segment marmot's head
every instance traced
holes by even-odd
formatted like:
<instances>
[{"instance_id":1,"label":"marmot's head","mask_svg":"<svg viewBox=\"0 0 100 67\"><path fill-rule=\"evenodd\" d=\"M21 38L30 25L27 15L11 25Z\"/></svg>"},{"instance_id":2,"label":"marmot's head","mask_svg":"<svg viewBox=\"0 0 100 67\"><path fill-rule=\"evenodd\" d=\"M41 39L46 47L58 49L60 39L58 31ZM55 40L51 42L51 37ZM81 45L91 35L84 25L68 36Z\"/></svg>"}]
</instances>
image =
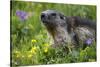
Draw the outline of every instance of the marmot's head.
<instances>
[{"instance_id":1,"label":"marmot's head","mask_svg":"<svg viewBox=\"0 0 100 67\"><path fill-rule=\"evenodd\" d=\"M68 27L68 25L66 21L67 20L65 16L61 13L54 10L45 10L47 11L43 11L41 14L41 20L46 28L47 28L48 31L52 36L54 40L55 44L58 44L56 45L61 44L62 44L66 42L66 40L69 41L68 39L70 39L68 35L67 29Z\"/></svg>"},{"instance_id":2,"label":"marmot's head","mask_svg":"<svg viewBox=\"0 0 100 67\"><path fill-rule=\"evenodd\" d=\"M66 20L65 16L61 13L58 12L54 10L45 10L47 11L43 11L41 14L41 20L46 27L50 29L50 28L53 29L54 27L54 29L59 26L63 26L66 25Z\"/></svg>"}]
</instances>

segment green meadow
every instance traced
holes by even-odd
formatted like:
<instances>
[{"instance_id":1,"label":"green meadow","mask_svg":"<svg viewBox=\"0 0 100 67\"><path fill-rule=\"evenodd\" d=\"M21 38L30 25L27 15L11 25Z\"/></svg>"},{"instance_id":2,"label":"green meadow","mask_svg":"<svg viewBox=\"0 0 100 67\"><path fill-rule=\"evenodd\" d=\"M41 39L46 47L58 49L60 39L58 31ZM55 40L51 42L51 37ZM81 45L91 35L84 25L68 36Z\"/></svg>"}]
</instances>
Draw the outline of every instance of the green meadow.
<instances>
[{"instance_id":1,"label":"green meadow","mask_svg":"<svg viewBox=\"0 0 100 67\"><path fill-rule=\"evenodd\" d=\"M55 10L56 10L63 13L64 15L69 16L79 16L84 17L90 19L94 21L96 21L96 6L88 5L81 5L65 4L47 3L32 2L16 1L11 1L11 18L10 22L11 26L11 60L11 65L14 66L30 65L34 65L51 64L55 64L72 63L89 62L95 62L96 60L96 43L94 42L89 46L84 49L83 50L81 45L81 48L73 49L72 50L69 46L69 49L65 49L64 47L54 48L50 47L52 43L52 40L50 36L49 37L47 31L45 27L42 23L40 17L42 11L50 9Z\"/></svg>"}]
</instances>

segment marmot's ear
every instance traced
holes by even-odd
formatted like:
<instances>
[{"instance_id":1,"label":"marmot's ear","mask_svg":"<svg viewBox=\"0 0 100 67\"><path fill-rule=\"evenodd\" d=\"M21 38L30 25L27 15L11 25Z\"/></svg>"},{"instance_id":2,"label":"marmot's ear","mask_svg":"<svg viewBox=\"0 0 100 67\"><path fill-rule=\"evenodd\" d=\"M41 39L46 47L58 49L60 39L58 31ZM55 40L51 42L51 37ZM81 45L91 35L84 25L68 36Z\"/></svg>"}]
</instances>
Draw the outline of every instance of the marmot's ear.
<instances>
[{"instance_id":1,"label":"marmot's ear","mask_svg":"<svg viewBox=\"0 0 100 67\"><path fill-rule=\"evenodd\" d=\"M72 18L70 18L70 23L72 28L76 27L76 25L75 18L70 17Z\"/></svg>"},{"instance_id":2,"label":"marmot's ear","mask_svg":"<svg viewBox=\"0 0 100 67\"><path fill-rule=\"evenodd\" d=\"M76 20L75 22L75 18L71 17L66 17L66 21L68 30L70 32L73 28L74 30L77 25Z\"/></svg>"}]
</instances>

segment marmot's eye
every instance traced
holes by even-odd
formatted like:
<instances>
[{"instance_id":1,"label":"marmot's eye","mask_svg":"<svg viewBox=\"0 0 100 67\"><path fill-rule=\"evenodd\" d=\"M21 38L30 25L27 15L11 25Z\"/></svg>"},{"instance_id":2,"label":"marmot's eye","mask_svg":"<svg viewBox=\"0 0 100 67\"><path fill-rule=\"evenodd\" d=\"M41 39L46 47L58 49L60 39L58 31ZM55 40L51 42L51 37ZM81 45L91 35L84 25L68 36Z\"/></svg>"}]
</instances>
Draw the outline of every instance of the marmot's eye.
<instances>
[{"instance_id":1,"label":"marmot's eye","mask_svg":"<svg viewBox=\"0 0 100 67\"><path fill-rule=\"evenodd\" d=\"M56 16L56 13L52 13L51 16Z\"/></svg>"},{"instance_id":2,"label":"marmot's eye","mask_svg":"<svg viewBox=\"0 0 100 67\"><path fill-rule=\"evenodd\" d=\"M62 16L59 17L62 19L64 19L64 17Z\"/></svg>"}]
</instances>

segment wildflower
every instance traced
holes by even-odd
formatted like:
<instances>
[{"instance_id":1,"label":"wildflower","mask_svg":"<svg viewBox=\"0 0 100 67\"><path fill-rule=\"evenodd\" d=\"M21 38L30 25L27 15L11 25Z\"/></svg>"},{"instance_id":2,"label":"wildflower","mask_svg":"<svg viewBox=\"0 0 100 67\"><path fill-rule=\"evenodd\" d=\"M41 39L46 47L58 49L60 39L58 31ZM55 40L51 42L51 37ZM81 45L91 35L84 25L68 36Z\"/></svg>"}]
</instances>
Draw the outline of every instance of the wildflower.
<instances>
[{"instance_id":1,"label":"wildflower","mask_svg":"<svg viewBox=\"0 0 100 67\"><path fill-rule=\"evenodd\" d=\"M36 50L37 49L34 45L34 47L32 47L32 50Z\"/></svg>"},{"instance_id":2,"label":"wildflower","mask_svg":"<svg viewBox=\"0 0 100 67\"><path fill-rule=\"evenodd\" d=\"M15 51L16 56L18 59L21 55L22 54L18 51Z\"/></svg>"},{"instance_id":3,"label":"wildflower","mask_svg":"<svg viewBox=\"0 0 100 67\"><path fill-rule=\"evenodd\" d=\"M88 45L92 44L92 39L90 38L88 39L84 42Z\"/></svg>"},{"instance_id":4,"label":"wildflower","mask_svg":"<svg viewBox=\"0 0 100 67\"><path fill-rule=\"evenodd\" d=\"M50 45L46 43L47 44L44 44L45 47L49 47Z\"/></svg>"},{"instance_id":5,"label":"wildflower","mask_svg":"<svg viewBox=\"0 0 100 67\"><path fill-rule=\"evenodd\" d=\"M19 10L18 11L17 9L16 14L20 19L21 20L23 21L28 19L29 17L33 16L33 12L27 12Z\"/></svg>"},{"instance_id":6,"label":"wildflower","mask_svg":"<svg viewBox=\"0 0 100 67\"><path fill-rule=\"evenodd\" d=\"M48 48L45 48L44 51L46 54L48 52Z\"/></svg>"},{"instance_id":7,"label":"wildflower","mask_svg":"<svg viewBox=\"0 0 100 67\"><path fill-rule=\"evenodd\" d=\"M19 55L17 53L16 57L19 58Z\"/></svg>"},{"instance_id":8,"label":"wildflower","mask_svg":"<svg viewBox=\"0 0 100 67\"><path fill-rule=\"evenodd\" d=\"M31 58L32 56L32 54L30 54L29 53L28 58Z\"/></svg>"},{"instance_id":9,"label":"wildflower","mask_svg":"<svg viewBox=\"0 0 100 67\"><path fill-rule=\"evenodd\" d=\"M23 11L17 10L16 13L17 16L23 21L27 19L28 17L28 13L27 13Z\"/></svg>"},{"instance_id":10,"label":"wildflower","mask_svg":"<svg viewBox=\"0 0 100 67\"><path fill-rule=\"evenodd\" d=\"M32 43L36 43L37 41L34 39L31 40Z\"/></svg>"},{"instance_id":11,"label":"wildflower","mask_svg":"<svg viewBox=\"0 0 100 67\"><path fill-rule=\"evenodd\" d=\"M35 47L32 47L31 51L29 51L33 54L36 54L37 47L33 46Z\"/></svg>"},{"instance_id":12,"label":"wildflower","mask_svg":"<svg viewBox=\"0 0 100 67\"><path fill-rule=\"evenodd\" d=\"M19 51L15 51L16 54L20 54L20 52Z\"/></svg>"}]
</instances>

